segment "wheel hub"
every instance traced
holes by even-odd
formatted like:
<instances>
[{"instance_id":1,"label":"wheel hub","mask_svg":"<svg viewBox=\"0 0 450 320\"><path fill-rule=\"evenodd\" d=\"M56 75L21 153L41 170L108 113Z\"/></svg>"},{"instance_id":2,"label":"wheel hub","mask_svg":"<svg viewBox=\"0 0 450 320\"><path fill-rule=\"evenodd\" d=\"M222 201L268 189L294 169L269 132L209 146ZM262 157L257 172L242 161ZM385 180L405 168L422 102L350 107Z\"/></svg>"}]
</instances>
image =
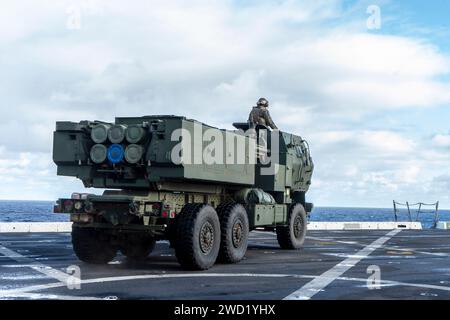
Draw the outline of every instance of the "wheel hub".
<instances>
[{"instance_id":1,"label":"wheel hub","mask_svg":"<svg viewBox=\"0 0 450 320\"><path fill-rule=\"evenodd\" d=\"M300 216L296 216L298 217L295 217L293 225L293 229L294 235L296 238L300 238L303 228L303 222Z\"/></svg>"},{"instance_id":2,"label":"wheel hub","mask_svg":"<svg viewBox=\"0 0 450 320\"><path fill-rule=\"evenodd\" d=\"M238 248L242 242L243 238L243 226L241 221L239 220L235 222L232 229L232 236L233 246L236 248Z\"/></svg>"},{"instance_id":3,"label":"wheel hub","mask_svg":"<svg viewBox=\"0 0 450 320\"><path fill-rule=\"evenodd\" d=\"M214 229L211 223L209 222L205 222L201 228L200 233L200 248L204 254L207 254L212 250L214 242Z\"/></svg>"}]
</instances>

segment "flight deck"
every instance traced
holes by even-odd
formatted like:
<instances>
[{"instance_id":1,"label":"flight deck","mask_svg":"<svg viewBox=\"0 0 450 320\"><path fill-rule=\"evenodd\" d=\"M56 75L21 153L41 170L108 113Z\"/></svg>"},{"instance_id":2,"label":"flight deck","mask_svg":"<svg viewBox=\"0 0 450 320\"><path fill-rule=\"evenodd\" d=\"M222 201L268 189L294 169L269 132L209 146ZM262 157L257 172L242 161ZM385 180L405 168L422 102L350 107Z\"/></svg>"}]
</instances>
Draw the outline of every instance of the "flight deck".
<instances>
[{"instance_id":1,"label":"flight deck","mask_svg":"<svg viewBox=\"0 0 450 320\"><path fill-rule=\"evenodd\" d=\"M245 259L237 264L217 264L208 271L198 272L182 270L175 257L174 252L166 241L158 242L156 248L146 260L134 263L120 254L107 265L89 265L78 260L72 249L70 233L0 233L0 299L182 299L205 300L248 300L369 299L450 299L450 232L443 230L397 230L381 230L309 231L303 250L280 250L274 233L255 231L251 233L248 250ZM81 281L77 282L73 275L76 270L80 272Z\"/></svg>"}]
</instances>

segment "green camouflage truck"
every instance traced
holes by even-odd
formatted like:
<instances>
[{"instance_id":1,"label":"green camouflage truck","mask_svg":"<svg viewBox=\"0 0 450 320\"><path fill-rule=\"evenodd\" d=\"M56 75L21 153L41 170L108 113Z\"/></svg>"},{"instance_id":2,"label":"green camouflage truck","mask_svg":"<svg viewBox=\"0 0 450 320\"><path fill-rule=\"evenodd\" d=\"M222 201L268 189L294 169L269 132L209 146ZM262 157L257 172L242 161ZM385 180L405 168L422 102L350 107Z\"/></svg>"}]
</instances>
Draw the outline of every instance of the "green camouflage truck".
<instances>
[{"instance_id":1,"label":"green camouflage truck","mask_svg":"<svg viewBox=\"0 0 450 320\"><path fill-rule=\"evenodd\" d=\"M206 270L217 262L236 263L244 257L247 248L249 232L257 228L276 232L280 247L284 249L297 249L302 247L307 229L307 217L313 206L304 199L311 183L313 164L307 142L298 136L280 131L269 131L263 126L250 131L247 123L234 123L236 130L224 130L211 127L197 121L178 116L156 116L121 117L110 123L99 121L57 122L54 134L53 155L58 175L75 177L81 180L86 188L104 188L103 194L73 193L71 197L58 199L53 212L71 214L73 249L79 259L87 263L101 264L110 262L119 251L129 259L146 259L158 240L169 240L182 267L193 270Z\"/></svg>"}]
</instances>

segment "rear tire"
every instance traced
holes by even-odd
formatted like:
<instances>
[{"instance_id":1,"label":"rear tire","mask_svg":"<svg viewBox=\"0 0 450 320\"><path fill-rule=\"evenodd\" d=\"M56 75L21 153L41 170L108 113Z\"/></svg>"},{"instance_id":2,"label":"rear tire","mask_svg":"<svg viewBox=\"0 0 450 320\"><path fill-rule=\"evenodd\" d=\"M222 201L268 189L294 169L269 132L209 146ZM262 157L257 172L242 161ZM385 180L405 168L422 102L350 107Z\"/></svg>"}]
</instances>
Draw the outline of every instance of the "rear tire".
<instances>
[{"instance_id":1,"label":"rear tire","mask_svg":"<svg viewBox=\"0 0 450 320\"><path fill-rule=\"evenodd\" d=\"M206 270L213 266L216 261L219 252L220 244L220 226L219 219L215 210L210 205L190 203L185 205L180 213L176 226L177 230L175 237L175 253L178 261L183 268L191 270Z\"/></svg>"},{"instance_id":2,"label":"rear tire","mask_svg":"<svg viewBox=\"0 0 450 320\"><path fill-rule=\"evenodd\" d=\"M240 204L233 202L227 202L218 206L217 211L219 215L221 231L221 241L219 255L219 261L227 263L236 263L242 260L246 253L248 245L249 227L248 215L244 207Z\"/></svg>"},{"instance_id":3,"label":"rear tire","mask_svg":"<svg viewBox=\"0 0 450 320\"><path fill-rule=\"evenodd\" d=\"M112 245L107 237L106 237L98 230L91 228L72 227L72 241L74 252L81 261L92 264L105 264L113 260L117 252L117 248Z\"/></svg>"},{"instance_id":4,"label":"rear tire","mask_svg":"<svg viewBox=\"0 0 450 320\"><path fill-rule=\"evenodd\" d=\"M289 212L288 219L288 226L276 226L277 239L279 244L282 249L298 249L302 248L305 239L307 228L307 221L306 212L304 208L301 204L296 204L291 207Z\"/></svg>"},{"instance_id":5,"label":"rear tire","mask_svg":"<svg viewBox=\"0 0 450 320\"><path fill-rule=\"evenodd\" d=\"M132 238L125 240L125 242L122 246L120 250L128 259L133 260L142 260L146 259L153 250L155 246L156 242L154 238L150 237L144 237L136 238Z\"/></svg>"}]
</instances>

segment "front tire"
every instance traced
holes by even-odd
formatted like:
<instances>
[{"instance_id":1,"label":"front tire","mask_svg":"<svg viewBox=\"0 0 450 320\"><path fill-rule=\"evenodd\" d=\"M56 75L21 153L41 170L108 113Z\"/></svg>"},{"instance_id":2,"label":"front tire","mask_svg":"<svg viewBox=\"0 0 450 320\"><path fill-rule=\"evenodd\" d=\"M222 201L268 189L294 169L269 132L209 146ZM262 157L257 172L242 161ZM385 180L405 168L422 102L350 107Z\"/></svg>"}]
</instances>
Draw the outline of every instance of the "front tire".
<instances>
[{"instance_id":1,"label":"front tire","mask_svg":"<svg viewBox=\"0 0 450 320\"><path fill-rule=\"evenodd\" d=\"M191 270L207 270L215 264L219 252L220 244L220 223L216 211L210 205L193 203L185 205L180 213L176 226L177 231L175 237L175 253L178 261L183 268Z\"/></svg>"},{"instance_id":2,"label":"front tire","mask_svg":"<svg viewBox=\"0 0 450 320\"><path fill-rule=\"evenodd\" d=\"M74 252L81 261L92 264L105 264L113 260L117 252L117 248L112 245L107 237L97 230L92 228L82 228L73 226L72 229L72 241Z\"/></svg>"},{"instance_id":3,"label":"front tire","mask_svg":"<svg viewBox=\"0 0 450 320\"><path fill-rule=\"evenodd\" d=\"M288 226L276 226L277 239L279 244L282 249L298 249L302 248L305 239L307 228L307 221L306 212L304 208L301 204L296 204L291 207L289 212L288 219Z\"/></svg>"},{"instance_id":4,"label":"front tire","mask_svg":"<svg viewBox=\"0 0 450 320\"><path fill-rule=\"evenodd\" d=\"M219 255L219 261L227 263L236 263L242 260L246 253L248 245L249 227L248 215L244 207L240 204L233 202L228 202L218 206L217 211L219 215L221 230L221 241Z\"/></svg>"}]
</instances>

